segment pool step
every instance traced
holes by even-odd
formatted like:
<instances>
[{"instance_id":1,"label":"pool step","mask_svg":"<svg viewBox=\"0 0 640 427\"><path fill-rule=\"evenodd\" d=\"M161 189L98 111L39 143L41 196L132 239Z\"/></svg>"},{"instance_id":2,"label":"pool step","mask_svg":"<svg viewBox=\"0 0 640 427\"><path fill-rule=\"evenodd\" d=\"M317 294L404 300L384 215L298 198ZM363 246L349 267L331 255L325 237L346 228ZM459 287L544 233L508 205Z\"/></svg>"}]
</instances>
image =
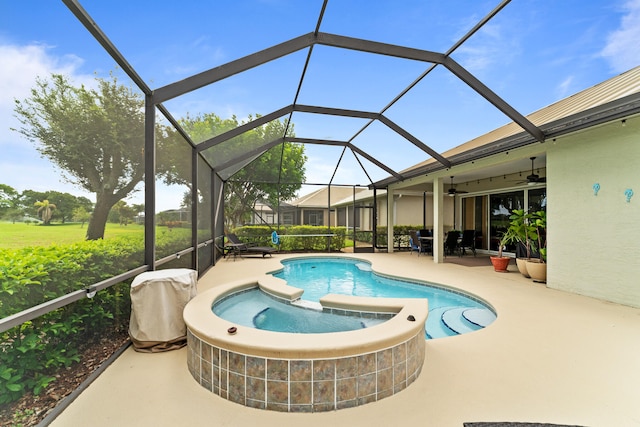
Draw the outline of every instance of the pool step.
<instances>
[{"instance_id":1,"label":"pool step","mask_svg":"<svg viewBox=\"0 0 640 427\"><path fill-rule=\"evenodd\" d=\"M429 312L425 326L426 326L426 335L428 339L439 338L454 335L456 334L448 328L446 326L442 321L442 317L443 313L451 308L448 307L440 307L430 310Z\"/></svg>"},{"instance_id":2,"label":"pool step","mask_svg":"<svg viewBox=\"0 0 640 427\"><path fill-rule=\"evenodd\" d=\"M497 318L491 310L483 308L455 307L439 307L429 311L429 313L426 324L426 335L428 339L457 335L481 329L492 323Z\"/></svg>"},{"instance_id":3,"label":"pool step","mask_svg":"<svg viewBox=\"0 0 640 427\"><path fill-rule=\"evenodd\" d=\"M482 328L482 327L467 320L463 315L466 310L468 310L468 307L458 307L456 308L451 308L447 310L443 313L441 318L444 325L449 329L457 334L462 334L474 331Z\"/></svg>"},{"instance_id":4,"label":"pool step","mask_svg":"<svg viewBox=\"0 0 640 427\"><path fill-rule=\"evenodd\" d=\"M370 272L372 271L371 264L367 263L358 263L354 265L361 271Z\"/></svg>"},{"instance_id":5,"label":"pool step","mask_svg":"<svg viewBox=\"0 0 640 427\"><path fill-rule=\"evenodd\" d=\"M468 309L463 312L462 316L469 322L480 327L485 327L491 324L497 318L494 312L488 309L484 308L471 308L473 309Z\"/></svg>"}]
</instances>

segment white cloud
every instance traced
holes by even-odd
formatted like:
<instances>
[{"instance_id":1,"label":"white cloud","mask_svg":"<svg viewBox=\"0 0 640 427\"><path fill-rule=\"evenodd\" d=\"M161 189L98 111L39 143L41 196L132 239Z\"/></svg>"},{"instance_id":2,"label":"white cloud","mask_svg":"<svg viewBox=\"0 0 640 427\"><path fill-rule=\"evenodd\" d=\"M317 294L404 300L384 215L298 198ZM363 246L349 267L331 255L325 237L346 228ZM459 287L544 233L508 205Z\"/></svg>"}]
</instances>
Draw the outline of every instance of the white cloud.
<instances>
[{"instance_id":1,"label":"white cloud","mask_svg":"<svg viewBox=\"0 0 640 427\"><path fill-rule=\"evenodd\" d=\"M305 166L306 168L306 181L312 183L328 183L335 169L335 163L332 163L321 157L312 156L307 153L308 158Z\"/></svg>"},{"instance_id":2,"label":"white cloud","mask_svg":"<svg viewBox=\"0 0 640 427\"><path fill-rule=\"evenodd\" d=\"M41 44L34 44L22 46L7 44L0 44L0 61L3 65L0 69L0 138L0 146L2 146L3 157L0 163L0 182L11 186L20 192L29 189L39 191L53 190L93 198L76 187L66 182L60 170L47 160L41 158L32 143L16 132L9 129L19 127L19 123L14 116L14 99L22 100L30 96L30 91L35 85L36 77L46 78L55 72L69 76L75 82L90 83L94 80L92 76L86 76L76 73L83 61L76 56L70 55L58 57L51 54L52 48Z\"/></svg>"},{"instance_id":3,"label":"white cloud","mask_svg":"<svg viewBox=\"0 0 640 427\"><path fill-rule=\"evenodd\" d=\"M640 39L640 0L630 0L625 3L624 7L625 13L622 18L619 28L608 35L606 47L601 51L601 55L609 61L610 65L615 72L624 72L640 64L640 49L638 49L638 42Z\"/></svg>"},{"instance_id":4,"label":"white cloud","mask_svg":"<svg viewBox=\"0 0 640 427\"><path fill-rule=\"evenodd\" d=\"M8 44L0 45L0 61L3 65L0 70L0 139L3 155L0 162L0 183L7 184L19 191L29 190L42 191L53 190L86 197L95 202L95 195L87 193L64 180L62 172L48 160L42 158L31 142L10 128L20 126L14 116L14 99L22 100L30 96L30 90L35 86L36 78L48 78L52 73L63 74L75 85L83 84L88 87L95 87L95 76L80 73L79 70L84 61L75 55L55 56L52 47L39 44L21 46ZM169 187L159 183L158 188L157 210L162 210L178 208L185 190L177 186ZM143 192L137 192L128 199L128 203L144 203Z\"/></svg>"},{"instance_id":5,"label":"white cloud","mask_svg":"<svg viewBox=\"0 0 640 427\"><path fill-rule=\"evenodd\" d=\"M33 87L36 77L46 77L52 73L58 73L68 75L73 75L83 61L76 56L69 55L59 58L52 56L48 52L50 48L43 45L29 45L25 46L7 45L0 45L0 55L3 65L0 69L0 92L4 94L0 101L0 105L4 106L6 103L13 104L12 98L23 98L29 95L29 90Z\"/></svg>"},{"instance_id":6,"label":"white cloud","mask_svg":"<svg viewBox=\"0 0 640 427\"><path fill-rule=\"evenodd\" d=\"M74 82L83 83L92 82L94 77L77 74L78 68L84 63L78 56L68 55L59 58L50 54L51 47L39 44L21 46L6 44L0 46L0 61L3 65L0 70L0 121L3 125L0 129L0 144L21 138L8 128L17 126L17 121L13 116L14 99L26 99L30 94L30 90L35 86L36 77L46 78L53 73L63 74L72 78Z\"/></svg>"},{"instance_id":7,"label":"white cloud","mask_svg":"<svg viewBox=\"0 0 640 427\"><path fill-rule=\"evenodd\" d=\"M569 75L571 76L566 77L558 86L556 89L558 99L564 98L573 93L573 91L572 84L574 80L574 75Z\"/></svg>"},{"instance_id":8,"label":"white cloud","mask_svg":"<svg viewBox=\"0 0 640 427\"><path fill-rule=\"evenodd\" d=\"M517 34L510 28L506 28L501 25L488 23L470 39L457 50L454 56L460 56L460 63L472 73L478 73L491 68L495 65L510 62L520 53L521 49L519 45L520 42Z\"/></svg>"}]
</instances>

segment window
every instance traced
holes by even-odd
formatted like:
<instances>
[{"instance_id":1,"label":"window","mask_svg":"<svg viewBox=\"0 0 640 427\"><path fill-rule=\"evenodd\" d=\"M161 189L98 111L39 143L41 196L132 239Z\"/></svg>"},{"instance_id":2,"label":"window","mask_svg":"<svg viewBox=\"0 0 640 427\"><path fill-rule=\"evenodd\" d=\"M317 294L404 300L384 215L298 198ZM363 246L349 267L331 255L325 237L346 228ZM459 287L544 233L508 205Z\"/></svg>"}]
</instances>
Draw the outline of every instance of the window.
<instances>
[{"instance_id":1,"label":"window","mask_svg":"<svg viewBox=\"0 0 640 427\"><path fill-rule=\"evenodd\" d=\"M323 225L323 210L304 210L304 225L310 225L319 226Z\"/></svg>"},{"instance_id":2,"label":"window","mask_svg":"<svg viewBox=\"0 0 640 427\"><path fill-rule=\"evenodd\" d=\"M503 233L508 227L510 221L509 218L514 209L524 209L524 191L513 191L515 192L493 194L489 196L490 200L489 224L490 236L490 249L496 251L498 250L500 238ZM506 248L507 251L515 251L515 245L511 245Z\"/></svg>"},{"instance_id":3,"label":"window","mask_svg":"<svg viewBox=\"0 0 640 427\"><path fill-rule=\"evenodd\" d=\"M282 213L282 223L286 225L292 225L294 224L293 217L293 213L291 212L285 212L287 213Z\"/></svg>"},{"instance_id":4,"label":"window","mask_svg":"<svg viewBox=\"0 0 640 427\"><path fill-rule=\"evenodd\" d=\"M546 211L546 204L547 200L546 195L546 188L538 188L540 189L535 189L528 191L528 212L536 212L541 210Z\"/></svg>"}]
</instances>

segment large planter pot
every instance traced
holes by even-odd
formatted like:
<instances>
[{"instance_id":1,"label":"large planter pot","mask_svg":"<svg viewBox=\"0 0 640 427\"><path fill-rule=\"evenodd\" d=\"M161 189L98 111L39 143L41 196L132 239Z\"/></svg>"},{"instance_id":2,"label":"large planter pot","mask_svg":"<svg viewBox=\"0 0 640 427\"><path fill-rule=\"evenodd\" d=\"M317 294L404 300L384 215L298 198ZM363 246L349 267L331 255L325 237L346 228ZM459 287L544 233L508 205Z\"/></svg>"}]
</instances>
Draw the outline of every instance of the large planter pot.
<instances>
[{"instance_id":1,"label":"large planter pot","mask_svg":"<svg viewBox=\"0 0 640 427\"><path fill-rule=\"evenodd\" d=\"M520 272L524 277L529 278L530 276L527 269L527 261L530 259L524 258L516 258L516 264Z\"/></svg>"},{"instance_id":2,"label":"large planter pot","mask_svg":"<svg viewBox=\"0 0 640 427\"><path fill-rule=\"evenodd\" d=\"M527 261L526 265L527 271L534 282L546 283L547 273L547 267L546 263L542 263L539 259L533 259Z\"/></svg>"},{"instance_id":3,"label":"large planter pot","mask_svg":"<svg viewBox=\"0 0 640 427\"><path fill-rule=\"evenodd\" d=\"M508 272L508 270L507 269L511 258L509 257L503 257L491 256L490 259L494 268L495 272Z\"/></svg>"}]
</instances>

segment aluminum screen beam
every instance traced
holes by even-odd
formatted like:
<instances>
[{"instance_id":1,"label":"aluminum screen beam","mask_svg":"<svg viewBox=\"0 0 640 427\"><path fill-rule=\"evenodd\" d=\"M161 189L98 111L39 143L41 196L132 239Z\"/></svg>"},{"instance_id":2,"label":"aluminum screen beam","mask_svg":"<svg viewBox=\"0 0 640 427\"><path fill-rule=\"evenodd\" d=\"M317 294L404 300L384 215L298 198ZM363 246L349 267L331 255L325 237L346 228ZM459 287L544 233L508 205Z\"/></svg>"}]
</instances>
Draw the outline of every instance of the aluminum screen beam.
<instances>
[{"instance_id":1,"label":"aluminum screen beam","mask_svg":"<svg viewBox=\"0 0 640 427\"><path fill-rule=\"evenodd\" d=\"M187 133L180 125L170 112L161 104L157 104L156 107L165 117L182 137L193 147L196 145L189 135Z\"/></svg>"},{"instance_id":2,"label":"aluminum screen beam","mask_svg":"<svg viewBox=\"0 0 640 427\"><path fill-rule=\"evenodd\" d=\"M435 52L395 45L355 38L326 33L318 33L316 42L317 44L383 55L425 62L442 64L445 58L444 54Z\"/></svg>"},{"instance_id":3,"label":"aluminum screen beam","mask_svg":"<svg viewBox=\"0 0 640 427\"><path fill-rule=\"evenodd\" d=\"M352 144L348 142L344 141L340 141L308 138L291 137L285 139L288 141L297 143L310 144L324 145L335 146L340 146L347 147L360 155L395 177L398 179L402 179L402 176L384 164L373 157Z\"/></svg>"},{"instance_id":4,"label":"aluminum screen beam","mask_svg":"<svg viewBox=\"0 0 640 427\"><path fill-rule=\"evenodd\" d=\"M449 56L496 15L512 0L504 0L480 21L451 47L444 55ZM404 89L379 112L383 114L420 82L432 71L433 71L438 64L430 64L432 65L419 76L408 86ZM351 137L350 142L352 141L369 126L373 123L373 119L366 124L357 132Z\"/></svg>"},{"instance_id":5,"label":"aluminum screen beam","mask_svg":"<svg viewBox=\"0 0 640 427\"><path fill-rule=\"evenodd\" d=\"M368 154L352 144L348 142L348 147L354 152L365 158L376 165L389 173L401 181L402 176L396 172ZM365 172L366 174L366 169Z\"/></svg>"},{"instance_id":6,"label":"aluminum screen beam","mask_svg":"<svg viewBox=\"0 0 640 427\"><path fill-rule=\"evenodd\" d=\"M417 147L429 154L440 163L446 167L450 167L451 165L449 161L437 152L426 145L414 136L384 116L380 116L380 121L400 135L412 143Z\"/></svg>"},{"instance_id":7,"label":"aluminum screen beam","mask_svg":"<svg viewBox=\"0 0 640 427\"><path fill-rule=\"evenodd\" d=\"M150 95L152 91L110 40L108 38L77 0L62 0L67 7L107 52L140 89L146 95Z\"/></svg>"},{"instance_id":8,"label":"aluminum screen beam","mask_svg":"<svg viewBox=\"0 0 640 427\"><path fill-rule=\"evenodd\" d=\"M297 105L293 107L295 111L302 112L324 114L367 119L378 120L394 131L399 134L425 152L430 155L444 165L448 167L449 163L444 157L402 128L390 120L379 113L340 109L302 105ZM370 156L366 155L369 160L373 158ZM364 157L364 152L360 152ZM383 169L388 170L385 166Z\"/></svg>"},{"instance_id":9,"label":"aluminum screen beam","mask_svg":"<svg viewBox=\"0 0 640 427\"><path fill-rule=\"evenodd\" d=\"M325 107L304 105L294 105L294 112L300 112L317 114L332 115L347 117L357 118L376 119L380 116L378 113L354 110L342 109Z\"/></svg>"},{"instance_id":10,"label":"aluminum screen beam","mask_svg":"<svg viewBox=\"0 0 640 427\"><path fill-rule=\"evenodd\" d=\"M309 33L290 40L236 60L211 69L157 89L153 93L155 103L160 103L237 74L308 47L314 43L315 37L313 33Z\"/></svg>"},{"instance_id":11,"label":"aluminum screen beam","mask_svg":"<svg viewBox=\"0 0 640 427\"><path fill-rule=\"evenodd\" d=\"M540 127L548 138L558 137L587 128L634 114L640 113L640 92L620 99L582 111L546 124ZM500 139L450 157L453 165L462 164L525 146L537 143L536 139L526 132L521 133ZM403 174L404 179L408 179L437 171L443 169L439 164L433 163L408 171ZM372 184L377 188L385 188L389 185L400 181L393 177L389 177Z\"/></svg>"},{"instance_id":12,"label":"aluminum screen beam","mask_svg":"<svg viewBox=\"0 0 640 427\"><path fill-rule=\"evenodd\" d=\"M251 121L226 132L204 141L196 146L199 152L205 150L244 133L248 131L256 128L290 113L293 109L293 105L288 106L280 109Z\"/></svg>"},{"instance_id":13,"label":"aluminum screen beam","mask_svg":"<svg viewBox=\"0 0 640 427\"><path fill-rule=\"evenodd\" d=\"M216 169L221 171L234 165L250 158L258 156L269 150L271 148L279 144L284 142L284 138L281 137L276 139L247 152L245 152L240 155L236 156L217 166Z\"/></svg>"},{"instance_id":14,"label":"aluminum screen beam","mask_svg":"<svg viewBox=\"0 0 640 427\"><path fill-rule=\"evenodd\" d=\"M245 132L265 124L293 111L306 113L332 115L347 117L379 120L388 127L412 143L420 149L434 158L447 167L451 166L449 161L411 134L387 118L378 113L353 110L304 105L290 105L283 108L205 141L197 145L197 151L202 151L224 142ZM323 144L330 145L329 141L313 139L293 138L286 139L293 142ZM369 160L374 159L376 164L392 175L399 177L399 175L391 169L381 164L371 156L359 150L359 154L363 155ZM351 145L352 149L357 147ZM342 146L347 143L341 143Z\"/></svg>"},{"instance_id":15,"label":"aluminum screen beam","mask_svg":"<svg viewBox=\"0 0 640 427\"><path fill-rule=\"evenodd\" d=\"M545 134L536 126L491 90L479 80L450 57L447 57L443 65L455 75L492 104L540 142L544 142L545 138Z\"/></svg>"},{"instance_id":16,"label":"aluminum screen beam","mask_svg":"<svg viewBox=\"0 0 640 427\"><path fill-rule=\"evenodd\" d=\"M543 132L469 72L450 57L445 54L388 44L325 33L319 33L317 40L318 44L402 58L444 65L448 70L496 107L540 142L544 142L545 136ZM431 155L442 163L442 155Z\"/></svg>"},{"instance_id":17,"label":"aluminum screen beam","mask_svg":"<svg viewBox=\"0 0 640 427\"><path fill-rule=\"evenodd\" d=\"M349 144L345 141L341 141L321 139L308 138L294 137L286 137L286 141L297 143L322 145L346 147Z\"/></svg>"}]
</instances>

